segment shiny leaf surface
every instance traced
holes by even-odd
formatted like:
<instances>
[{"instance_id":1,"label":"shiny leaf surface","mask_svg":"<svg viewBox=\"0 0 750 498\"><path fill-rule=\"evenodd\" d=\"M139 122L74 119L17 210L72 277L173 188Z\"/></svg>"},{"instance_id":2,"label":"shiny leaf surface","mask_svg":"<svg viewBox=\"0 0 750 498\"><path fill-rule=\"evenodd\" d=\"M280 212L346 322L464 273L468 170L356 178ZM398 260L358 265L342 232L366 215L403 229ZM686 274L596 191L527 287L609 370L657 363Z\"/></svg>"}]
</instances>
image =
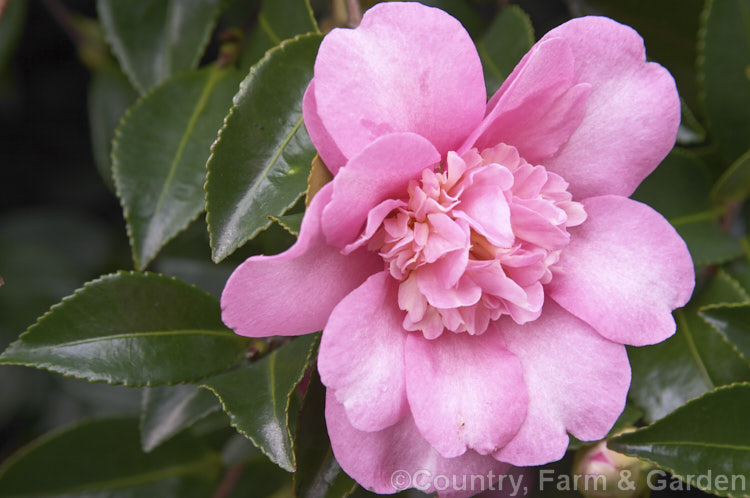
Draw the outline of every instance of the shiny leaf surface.
<instances>
[{"instance_id":1,"label":"shiny leaf surface","mask_svg":"<svg viewBox=\"0 0 750 498\"><path fill-rule=\"evenodd\" d=\"M291 472L295 470L295 459L292 449L292 427L298 414L290 412L291 398L309 363L318 338L318 334L310 334L296 339L289 344L252 363L244 364L238 368L209 379L202 383L202 387L209 389L219 398L225 411L229 415L232 426L248 438L275 463L284 469Z\"/></svg>"},{"instance_id":2,"label":"shiny leaf surface","mask_svg":"<svg viewBox=\"0 0 750 498\"><path fill-rule=\"evenodd\" d=\"M750 491L750 433L747 429L747 415L750 410L750 385L746 383L720 388L688 403L664 418L645 428L619 436L608 443L609 447L619 452L638 457L668 470L692 485L719 496L747 496Z\"/></svg>"},{"instance_id":3,"label":"shiny leaf surface","mask_svg":"<svg viewBox=\"0 0 750 498\"><path fill-rule=\"evenodd\" d=\"M270 224L268 216L280 216L305 192L306 180L315 151L303 124L301 100L312 76L313 64L321 39L321 35L306 35L287 42L272 50L254 67L242 83L231 110L214 146L207 167L206 198L207 218L214 260L219 262Z\"/></svg>"},{"instance_id":4,"label":"shiny leaf surface","mask_svg":"<svg viewBox=\"0 0 750 498\"><path fill-rule=\"evenodd\" d=\"M141 445L144 451L149 452L161 444L208 415L219 410L220 406L213 395L193 384L182 384L173 386L155 387L144 390L140 422L141 434Z\"/></svg>"},{"instance_id":5,"label":"shiny leaf surface","mask_svg":"<svg viewBox=\"0 0 750 498\"><path fill-rule=\"evenodd\" d=\"M195 72L187 72L170 79L140 100L127 114L117 131L113 151L115 181L127 224L136 269L144 269L164 244L185 228L204 208L205 165L213 142L240 82L240 75L235 69L210 66Z\"/></svg>"},{"instance_id":6,"label":"shiny leaf surface","mask_svg":"<svg viewBox=\"0 0 750 498\"><path fill-rule=\"evenodd\" d=\"M194 381L222 371L242 357L249 340L231 333L221 322L219 304L215 299L196 288L174 279L159 275L120 272L90 282L55 306L5 351L0 357L0 364L15 364L47 369L68 376L131 386L141 386Z\"/></svg>"},{"instance_id":7,"label":"shiny leaf surface","mask_svg":"<svg viewBox=\"0 0 750 498\"><path fill-rule=\"evenodd\" d=\"M746 361L750 362L750 304L732 304L728 305L717 305L704 307L699 314L732 344L736 347L738 351Z\"/></svg>"}]
</instances>

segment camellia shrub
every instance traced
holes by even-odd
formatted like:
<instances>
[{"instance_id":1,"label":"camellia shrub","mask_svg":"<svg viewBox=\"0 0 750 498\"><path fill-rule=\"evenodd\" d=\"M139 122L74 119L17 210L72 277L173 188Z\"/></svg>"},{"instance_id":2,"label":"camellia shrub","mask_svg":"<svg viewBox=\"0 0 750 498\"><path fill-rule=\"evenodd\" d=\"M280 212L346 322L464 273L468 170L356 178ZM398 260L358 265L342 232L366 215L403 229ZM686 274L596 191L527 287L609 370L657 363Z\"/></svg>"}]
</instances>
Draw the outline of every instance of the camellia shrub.
<instances>
[{"instance_id":1,"label":"camellia shrub","mask_svg":"<svg viewBox=\"0 0 750 498\"><path fill-rule=\"evenodd\" d=\"M17 444L0 465L0 497L340 497L376 494L431 495L637 497L695 489L721 496L750 496L750 270L745 203L750 184L750 0L520 2L456 1L413 2L186 0L96 1L96 19L83 17L61 1L49 0L44 5L71 36L90 74L89 107L93 160L121 205L133 263L88 282L53 306L3 350L0 364L31 367L86 381L112 384L111 399L140 397L138 409L88 417ZM2 6L0 47L10 53L28 4L14 0ZM88 244L60 229L51 232L74 253ZM22 278L10 270L0 297L13 296Z\"/></svg>"}]
</instances>

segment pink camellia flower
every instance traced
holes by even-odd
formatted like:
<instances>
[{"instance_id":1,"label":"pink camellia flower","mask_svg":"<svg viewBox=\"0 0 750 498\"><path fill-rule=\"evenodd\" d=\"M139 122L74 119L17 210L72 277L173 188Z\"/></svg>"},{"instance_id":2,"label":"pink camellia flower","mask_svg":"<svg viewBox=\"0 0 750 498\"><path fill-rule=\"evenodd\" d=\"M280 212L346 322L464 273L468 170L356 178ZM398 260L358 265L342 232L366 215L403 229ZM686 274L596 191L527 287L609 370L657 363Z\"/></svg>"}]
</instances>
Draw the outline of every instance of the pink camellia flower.
<instances>
[{"instance_id":1,"label":"pink camellia flower","mask_svg":"<svg viewBox=\"0 0 750 498\"><path fill-rule=\"evenodd\" d=\"M223 321L239 334L255 337L304 334L323 329L317 367L327 390L326 418L333 451L342 468L362 485L381 494L398 491L392 477L397 469L423 479L405 484L440 491L434 476L460 477L504 472L509 467L543 464L563 457L571 434L584 441L604 438L624 407L631 374L624 344L638 346L660 342L676 331L671 311L687 303L694 286L694 269L686 246L666 220L650 208L627 198L672 148L681 114L674 80L662 66L646 62L642 39L634 30L603 17L578 18L548 32L528 53L488 103L478 52L460 23L442 11L416 3L378 3L365 14L358 29L334 29L321 44L303 106L306 127L323 161L335 176L310 202L296 245L280 255L248 258L232 275L222 295Z\"/></svg>"}]
</instances>

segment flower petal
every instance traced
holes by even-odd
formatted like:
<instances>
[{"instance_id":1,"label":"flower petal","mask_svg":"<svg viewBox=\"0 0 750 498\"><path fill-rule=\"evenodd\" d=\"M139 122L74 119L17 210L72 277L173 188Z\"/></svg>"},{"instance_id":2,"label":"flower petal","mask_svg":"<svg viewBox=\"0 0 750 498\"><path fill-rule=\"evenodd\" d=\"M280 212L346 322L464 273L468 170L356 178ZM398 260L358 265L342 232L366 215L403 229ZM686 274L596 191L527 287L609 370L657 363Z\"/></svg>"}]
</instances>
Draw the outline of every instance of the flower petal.
<instances>
[{"instance_id":1,"label":"flower petal","mask_svg":"<svg viewBox=\"0 0 750 498\"><path fill-rule=\"evenodd\" d=\"M545 464L562 458L568 446L568 431L581 440L596 440L605 436L623 410L630 381L630 368L625 347L607 340L586 324L552 302L547 302L539 319L520 326L507 319L496 322L496 330L502 333L508 350L520 359L529 399L526 418L516 437L493 455L500 460L522 466ZM491 327L485 335L494 332Z\"/></svg>"},{"instance_id":2,"label":"flower petal","mask_svg":"<svg viewBox=\"0 0 750 498\"><path fill-rule=\"evenodd\" d=\"M694 270L692 260L684 242L669 223L658 213L646 205L618 196L602 196L583 200L588 218L583 224L570 230L571 242L562 252L559 263L554 267L554 275L546 290L549 296L567 310L588 323L606 338L616 342L637 346L658 343L675 333L675 323L670 312L688 302L694 287Z\"/></svg>"},{"instance_id":3,"label":"flower petal","mask_svg":"<svg viewBox=\"0 0 750 498\"><path fill-rule=\"evenodd\" d=\"M295 244L285 252L274 256L254 256L249 258L236 269L228 280L221 297L222 319L226 325L242 336L265 337L275 335L295 335L313 332L323 328L331 312L337 303L374 273L382 269L382 262L377 255L362 249L345 256L326 244L320 225L320 217L324 206L331 198L332 186L326 185L313 199L303 219L300 236Z\"/></svg>"},{"instance_id":4,"label":"flower petal","mask_svg":"<svg viewBox=\"0 0 750 498\"><path fill-rule=\"evenodd\" d=\"M413 132L429 139L443 156L458 146L479 124L484 114L486 95L481 64L475 47L468 34L457 20L440 10L415 3L382 3L367 10L357 30L336 29L327 35L321 45L314 67L315 91L318 112L326 129L344 155L351 159L378 136L395 132Z\"/></svg>"},{"instance_id":5,"label":"flower petal","mask_svg":"<svg viewBox=\"0 0 750 498\"><path fill-rule=\"evenodd\" d=\"M403 352L406 332L401 326L405 314L397 307L398 285L386 270L372 276L340 302L333 311L323 332L318 360L318 366L322 381L344 406L351 424L359 430L376 431L390 426L400 420L408 408L405 389Z\"/></svg>"},{"instance_id":6,"label":"flower petal","mask_svg":"<svg viewBox=\"0 0 750 498\"><path fill-rule=\"evenodd\" d=\"M581 122L585 114L586 104L591 88L588 83L576 84L574 71L575 62L569 46L564 40L552 38L536 44L490 101L488 113L481 126L473 135L473 139L467 146L474 146L481 150L503 143L514 146L525 160L536 164L556 153L569 139Z\"/></svg>"},{"instance_id":7,"label":"flower petal","mask_svg":"<svg viewBox=\"0 0 750 498\"><path fill-rule=\"evenodd\" d=\"M427 340L420 334L410 334L406 340L405 356L407 397L416 423L425 439L444 457L456 457L472 449L481 454L489 454L501 447L513 438L524 420L528 398L519 360L505 349L502 336L493 330L477 336L467 334L445 333L435 340Z\"/></svg>"},{"instance_id":8,"label":"flower petal","mask_svg":"<svg viewBox=\"0 0 750 498\"><path fill-rule=\"evenodd\" d=\"M440 496L472 496L485 487L489 487L489 481L508 471L509 466L489 456L482 456L471 450L459 457L449 459L441 457L420 434L411 416L407 414L396 424L386 429L376 432L359 431L350 424L344 408L328 390L326 402L326 418L328 431L334 455L344 471L365 488L381 494L392 494L412 484L429 493L436 491L431 482L438 476L446 476L449 480L447 492L441 492ZM458 489L451 489L454 478L458 484ZM462 493L460 489L464 482L465 477L466 489ZM475 475L485 478L472 480Z\"/></svg>"},{"instance_id":9,"label":"flower petal","mask_svg":"<svg viewBox=\"0 0 750 498\"><path fill-rule=\"evenodd\" d=\"M314 91L314 79L308 86L303 98L303 113L305 126L312 142L320 157L323 162L332 174L336 174L340 168L346 164L347 159L341 152L323 125L318 114Z\"/></svg>"},{"instance_id":10,"label":"flower petal","mask_svg":"<svg viewBox=\"0 0 750 498\"><path fill-rule=\"evenodd\" d=\"M564 39L574 55L576 82L590 84L592 88L585 107L586 112L580 125L559 152L543 162L548 170L561 174L570 184L570 190L578 199L605 194L630 195L645 177L649 175L667 154L674 144L680 120L680 103L674 80L667 70L658 64L646 62L643 40L633 29L603 17L585 17L572 20L548 32L539 43L558 38Z\"/></svg>"},{"instance_id":11,"label":"flower petal","mask_svg":"<svg viewBox=\"0 0 750 498\"><path fill-rule=\"evenodd\" d=\"M331 201L323 210L322 226L329 244L342 248L356 239L362 229L370 210L385 199L406 197L409 181L418 178L423 170L440 162L440 156L431 143L424 138L414 133L393 133L378 138L348 162L347 166L339 171L332 182L333 192Z\"/></svg>"}]
</instances>

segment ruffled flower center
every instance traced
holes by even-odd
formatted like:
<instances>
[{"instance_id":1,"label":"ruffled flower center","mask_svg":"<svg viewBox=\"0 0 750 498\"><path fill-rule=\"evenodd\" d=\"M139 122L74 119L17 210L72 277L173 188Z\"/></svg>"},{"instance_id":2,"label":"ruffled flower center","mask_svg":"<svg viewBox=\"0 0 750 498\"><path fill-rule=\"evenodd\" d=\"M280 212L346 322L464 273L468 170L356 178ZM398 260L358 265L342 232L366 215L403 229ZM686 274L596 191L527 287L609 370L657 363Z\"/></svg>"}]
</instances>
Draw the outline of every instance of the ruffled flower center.
<instances>
[{"instance_id":1,"label":"ruffled flower center","mask_svg":"<svg viewBox=\"0 0 750 498\"><path fill-rule=\"evenodd\" d=\"M518 324L534 320L540 315L544 299L543 286L553 279L553 267L570 238L567 228L581 224L587 218L583 205L574 201L563 178L541 166L533 166L521 158L514 147L501 144L480 153L473 148L462 156L450 152L442 172L425 168L419 181L410 181L407 198L385 200L371 211L365 231L352 246L360 246L367 241L369 249L379 253L392 276L400 282L398 300L399 308L406 312L403 324L406 330L421 331L427 339L438 337L444 330L482 334L490 322L508 314Z\"/></svg>"}]
</instances>

